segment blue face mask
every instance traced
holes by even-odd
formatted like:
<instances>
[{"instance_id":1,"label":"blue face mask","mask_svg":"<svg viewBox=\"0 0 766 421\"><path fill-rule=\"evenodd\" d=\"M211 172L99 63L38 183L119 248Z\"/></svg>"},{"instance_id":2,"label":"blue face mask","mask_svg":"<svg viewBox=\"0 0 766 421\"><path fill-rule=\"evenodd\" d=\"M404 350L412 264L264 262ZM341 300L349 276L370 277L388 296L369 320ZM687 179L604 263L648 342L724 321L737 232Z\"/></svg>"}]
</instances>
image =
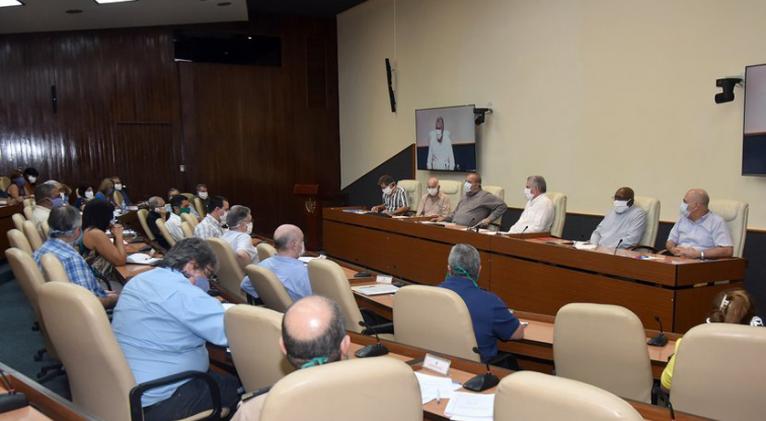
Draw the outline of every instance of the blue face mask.
<instances>
[{"instance_id":1,"label":"blue face mask","mask_svg":"<svg viewBox=\"0 0 766 421\"><path fill-rule=\"evenodd\" d=\"M12 181L19 187L23 187L26 183L26 181L23 176L19 177L18 177Z\"/></svg>"},{"instance_id":2,"label":"blue face mask","mask_svg":"<svg viewBox=\"0 0 766 421\"><path fill-rule=\"evenodd\" d=\"M55 208L63 206L65 204L63 199L60 197L55 197L51 199L53 207Z\"/></svg>"}]
</instances>

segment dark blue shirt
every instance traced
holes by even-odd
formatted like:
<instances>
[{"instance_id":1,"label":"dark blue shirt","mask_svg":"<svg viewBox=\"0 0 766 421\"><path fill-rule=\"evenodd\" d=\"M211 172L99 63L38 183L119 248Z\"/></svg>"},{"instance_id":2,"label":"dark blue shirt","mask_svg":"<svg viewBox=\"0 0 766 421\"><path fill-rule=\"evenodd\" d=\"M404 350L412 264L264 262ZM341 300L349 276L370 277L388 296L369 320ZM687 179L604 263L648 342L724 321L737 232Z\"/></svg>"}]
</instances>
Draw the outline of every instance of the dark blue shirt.
<instances>
[{"instance_id":1,"label":"dark blue shirt","mask_svg":"<svg viewBox=\"0 0 766 421\"><path fill-rule=\"evenodd\" d=\"M456 276L448 276L440 286L456 292L464 301L472 318L472 322L482 362L486 362L498 354L497 340L509 340L520 324L519 320L510 312L506 304L496 294L483 290L478 287L468 278Z\"/></svg>"}]
</instances>

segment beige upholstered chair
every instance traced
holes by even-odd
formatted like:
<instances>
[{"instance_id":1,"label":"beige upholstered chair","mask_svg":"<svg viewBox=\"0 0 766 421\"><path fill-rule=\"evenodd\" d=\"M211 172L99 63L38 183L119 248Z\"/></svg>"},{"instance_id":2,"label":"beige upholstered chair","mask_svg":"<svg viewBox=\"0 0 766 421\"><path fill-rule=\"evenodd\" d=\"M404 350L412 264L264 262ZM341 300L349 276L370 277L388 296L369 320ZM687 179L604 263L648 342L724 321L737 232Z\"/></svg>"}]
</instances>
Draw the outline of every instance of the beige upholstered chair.
<instances>
[{"instance_id":1,"label":"beige upholstered chair","mask_svg":"<svg viewBox=\"0 0 766 421\"><path fill-rule=\"evenodd\" d=\"M33 252L32 248L27 238L22 231L15 228L7 231L7 236L11 247L17 248L31 255Z\"/></svg>"},{"instance_id":2,"label":"beige upholstered chair","mask_svg":"<svg viewBox=\"0 0 766 421\"><path fill-rule=\"evenodd\" d=\"M555 317L553 350L555 367L557 375L587 383L606 390L621 397L650 403L653 380L643 324L634 313L623 307L614 305L581 303L573 303L563 306ZM599 332L600 336L609 340L600 341L594 347L593 332Z\"/></svg>"},{"instance_id":3,"label":"beige upholstered chair","mask_svg":"<svg viewBox=\"0 0 766 421\"><path fill-rule=\"evenodd\" d=\"M564 193L550 192L545 193L553 203L554 207L554 217L550 231L552 236L562 237L566 216L566 211L567 197Z\"/></svg>"},{"instance_id":4,"label":"beige upholstered chair","mask_svg":"<svg viewBox=\"0 0 766 421\"><path fill-rule=\"evenodd\" d=\"M25 234L33 250L35 251L41 247L43 243L41 236L37 229L35 228L34 223L28 220L24 222L23 226Z\"/></svg>"},{"instance_id":5,"label":"beige upholstered chair","mask_svg":"<svg viewBox=\"0 0 766 421\"><path fill-rule=\"evenodd\" d=\"M611 421L640 421L644 419L628 402L609 392L591 385L573 380L532 371L519 371L504 378L498 386L494 404L494 421L534 420Z\"/></svg>"},{"instance_id":6,"label":"beige upholstered chair","mask_svg":"<svg viewBox=\"0 0 766 421\"><path fill-rule=\"evenodd\" d=\"M295 371L278 382L270 391L265 400L260 421L288 421L300 420L335 421L340 419L374 421L422 421L423 415L419 386L411 368L407 364L393 358L381 357L382 358L351 359Z\"/></svg>"},{"instance_id":7,"label":"beige upholstered chair","mask_svg":"<svg viewBox=\"0 0 766 421\"><path fill-rule=\"evenodd\" d=\"M59 259L52 253L46 253L40 258L40 262L43 269L43 273L47 282L51 282L55 281L62 282L71 282L63 265Z\"/></svg>"},{"instance_id":8,"label":"beige upholstered chair","mask_svg":"<svg viewBox=\"0 0 766 421\"><path fill-rule=\"evenodd\" d=\"M749 208L748 203L733 200L721 199L716 200L711 200L709 204L709 209L720 216L726 221L733 243L733 257L742 257L746 238Z\"/></svg>"},{"instance_id":9,"label":"beige upholstered chair","mask_svg":"<svg viewBox=\"0 0 766 421\"><path fill-rule=\"evenodd\" d=\"M484 185L483 184L482 189L494 195L502 200L504 200L504 188L500 186L488 185Z\"/></svg>"},{"instance_id":10,"label":"beige upholstered chair","mask_svg":"<svg viewBox=\"0 0 766 421\"><path fill-rule=\"evenodd\" d=\"M194 198L195 200L195 196L193 193L185 192L180 194L185 197L193 204Z\"/></svg>"},{"instance_id":11,"label":"beige upholstered chair","mask_svg":"<svg viewBox=\"0 0 766 421\"><path fill-rule=\"evenodd\" d=\"M254 264L250 264L245 267L244 271L258 294L259 297L267 308L280 312L285 312L287 308L292 304L292 300L281 282L271 270Z\"/></svg>"},{"instance_id":12,"label":"beige upholstered chair","mask_svg":"<svg viewBox=\"0 0 766 421\"><path fill-rule=\"evenodd\" d=\"M9 186L11 183L11 181L9 177L7 176L0 176L0 191L6 191Z\"/></svg>"},{"instance_id":13,"label":"beige upholstered chair","mask_svg":"<svg viewBox=\"0 0 766 421\"><path fill-rule=\"evenodd\" d=\"M420 182L416 180L410 179L400 180L397 183L398 186L403 188L407 195L410 211L416 211L420 200L422 195L422 190Z\"/></svg>"},{"instance_id":14,"label":"beige upholstered chair","mask_svg":"<svg viewBox=\"0 0 766 421\"><path fill-rule=\"evenodd\" d=\"M42 221L41 224L41 229L43 236L43 238L47 239L48 236L50 231L50 228L47 221Z\"/></svg>"},{"instance_id":15,"label":"beige upholstered chair","mask_svg":"<svg viewBox=\"0 0 766 421\"><path fill-rule=\"evenodd\" d=\"M282 313L261 307L246 305L237 305L227 310L224 315L225 327L233 360L238 373L247 393L272 385L294 370L281 351L279 344L281 333Z\"/></svg>"},{"instance_id":16,"label":"beige upholstered chair","mask_svg":"<svg viewBox=\"0 0 766 421\"><path fill-rule=\"evenodd\" d=\"M75 284L58 282L50 282L41 287L39 294L42 316L66 370L73 401L90 415L106 420L125 421L131 420L130 392L136 385L135 379L115 337L103 307L97 298L87 290ZM211 414L210 410L191 419L199 419ZM204 372L199 376L207 376Z\"/></svg>"},{"instance_id":17,"label":"beige upholstered chair","mask_svg":"<svg viewBox=\"0 0 766 421\"><path fill-rule=\"evenodd\" d=\"M155 241L156 239L154 235L151 231L148 225L147 219L148 215L148 211L145 209L140 209L136 212L141 226L145 234L147 239L151 241Z\"/></svg>"},{"instance_id":18,"label":"beige upholstered chair","mask_svg":"<svg viewBox=\"0 0 766 421\"><path fill-rule=\"evenodd\" d=\"M634 205L639 207L646 212L646 225L642 236L638 244L641 246L654 247L658 231L659 218L660 214L660 202L657 198L642 196L635 196L634 201Z\"/></svg>"},{"instance_id":19,"label":"beige upholstered chair","mask_svg":"<svg viewBox=\"0 0 766 421\"><path fill-rule=\"evenodd\" d=\"M184 221L181 224L182 231L184 235L184 238L190 238L194 237L194 233L192 227L188 222Z\"/></svg>"},{"instance_id":20,"label":"beige upholstered chair","mask_svg":"<svg viewBox=\"0 0 766 421\"><path fill-rule=\"evenodd\" d=\"M456 181L452 180L439 180L440 188L440 192L447 196L450 201L451 209L454 210L457 206L458 202L461 200L463 188L463 182Z\"/></svg>"},{"instance_id":21,"label":"beige upholstered chair","mask_svg":"<svg viewBox=\"0 0 766 421\"><path fill-rule=\"evenodd\" d=\"M162 235L165 240L171 247L175 245L176 241L170 233L165 224L165 221L161 219L157 219L156 223L158 228Z\"/></svg>"},{"instance_id":22,"label":"beige upholstered chair","mask_svg":"<svg viewBox=\"0 0 766 421\"><path fill-rule=\"evenodd\" d=\"M261 242L256 245L259 261L264 261L264 260L277 254L277 250L270 244L265 242Z\"/></svg>"},{"instance_id":23,"label":"beige upholstered chair","mask_svg":"<svg viewBox=\"0 0 766 421\"><path fill-rule=\"evenodd\" d=\"M219 263L219 267L217 275L218 285L232 296L239 298L242 302L246 302L246 296L241 290L241 283L244 277L244 273L237 262L233 251L229 243L219 238L209 238L207 241L215 253Z\"/></svg>"},{"instance_id":24,"label":"beige upholstered chair","mask_svg":"<svg viewBox=\"0 0 766 421\"><path fill-rule=\"evenodd\" d=\"M762 420L766 411L766 403L763 398L762 388L758 386L766 374L762 359L766 352L766 328L722 323L697 325L686 333L676 355L670 399L676 409L714 419L749 420Z\"/></svg>"},{"instance_id":25,"label":"beige upholstered chair","mask_svg":"<svg viewBox=\"0 0 766 421\"><path fill-rule=\"evenodd\" d=\"M115 207L122 207L124 203L124 199L122 195L119 191L114 191L113 194L113 201L115 205Z\"/></svg>"},{"instance_id":26,"label":"beige upholstered chair","mask_svg":"<svg viewBox=\"0 0 766 421\"><path fill-rule=\"evenodd\" d=\"M33 216L34 206L25 206L23 209L23 213L26 220L30 220L30 222L33 218Z\"/></svg>"},{"instance_id":27,"label":"beige upholstered chair","mask_svg":"<svg viewBox=\"0 0 766 421\"><path fill-rule=\"evenodd\" d=\"M183 213L182 215L181 213L181 217L184 222L188 222L193 232L199 222L195 216L191 214L187 213Z\"/></svg>"},{"instance_id":28,"label":"beige upholstered chair","mask_svg":"<svg viewBox=\"0 0 766 421\"><path fill-rule=\"evenodd\" d=\"M207 212L203 203L201 199L197 197L194 197L194 198L190 200L197 211L200 217L205 217Z\"/></svg>"},{"instance_id":29,"label":"beige upholstered chair","mask_svg":"<svg viewBox=\"0 0 766 421\"><path fill-rule=\"evenodd\" d=\"M29 207L34 207L36 203L34 198L27 198L23 200L23 206L24 208Z\"/></svg>"},{"instance_id":30,"label":"beige upholstered chair","mask_svg":"<svg viewBox=\"0 0 766 421\"><path fill-rule=\"evenodd\" d=\"M336 263L330 260L324 259L315 259L308 263L308 270L312 291L314 294L323 296L331 299L338 303L344 316L345 324L346 329L355 332L360 333L364 330L360 323L363 319L357 303L354 298L349 282L342 268Z\"/></svg>"},{"instance_id":31,"label":"beige upholstered chair","mask_svg":"<svg viewBox=\"0 0 766 421\"><path fill-rule=\"evenodd\" d=\"M394 341L474 361L480 361L479 355L473 352L473 348L477 346L470 313L461 297L453 291L445 288L419 285L412 285L401 288L394 296L393 312L394 334ZM423 316L428 313L428 317Z\"/></svg>"},{"instance_id":32,"label":"beige upholstered chair","mask_svg":"<svg viewBox=\"0 0 766 421\"><path fill-rule=\"evenodd\" d=\"M26 219L23 214L18 213L14 213L12 216L12 220L14 224L15 228L22 232L23 232L23 223Z\"/></svg>"}]
</instances>

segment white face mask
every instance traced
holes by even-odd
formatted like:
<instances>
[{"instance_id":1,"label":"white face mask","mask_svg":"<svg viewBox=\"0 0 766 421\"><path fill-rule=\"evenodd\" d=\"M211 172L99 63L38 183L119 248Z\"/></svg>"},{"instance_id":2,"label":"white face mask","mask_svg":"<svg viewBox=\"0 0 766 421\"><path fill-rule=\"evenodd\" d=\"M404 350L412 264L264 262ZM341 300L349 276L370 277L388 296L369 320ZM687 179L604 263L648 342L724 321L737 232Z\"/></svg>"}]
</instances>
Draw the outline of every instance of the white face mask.
<instances>
[{"instance_id":1,"label":"white face mask","mask_svg":"<svg viewBox=\"0 0 766 421\"><path fill-rule=\"evenodd\" d=\"M63 192L62 192L59 194L62 200L66 200L66 194Z\"/></svg>"},{"instance_id":2,"label":"white face mask","mask_svg":"<svg viewBox=\"0 0 766 421\"><path fill-rule=\"evenodd\" d=\"M434 187L436 188L427 188L428 194L431 196L436 196L438 193L438 187Z\"/></svg>"},{"instance_id":3,"label":"white face mask","mask_svg":"<svg viewBox=\"0 0 766 421\"><path fill-rule=\"evenodd\" d=\"M85 193L85 198L88 199L92 199L94 196L94 194L92 190L87 190Z\"/></svg>"},{"instance_id":4,"label":"white face mask","mask_svg":"<svg viewBox=\"0 0 766 421\"><path fill-rule=\"evenodd\" d=\"M629 209L628 202L629 201L623 200L614 200L613 204L615 211L617 214L621 214L625 212Z\"/></svg>"},{"instance_id":5,"label":"white face mask","mask_svg":"<svg viewBox=\"0 0 766 421\"><path fill-rule=\"evenodd\" d=\"M198 197L204 200L205 198L206 200L208 196L208 192L204 191L200 191L199 193L198 191Z\"/></svg>"},{"instance_id":6,"label":"white face mask","mask_svg":"<svg viewBox=\"0 0 766 421\"><path fill-rule=\"evenodd\" d=\"M384 194L389 195L392 193L393 189L391 186L387 186L382 190Z\"/></svg>"},{"instance_id":7,"label":"white face mask","mask_svg":"<svg viewBox=\"0 0 766 421\"><path fill-rule=\"evenodd\" d=\"M244 231L248 234L252 234L253 227L253 223L251 222L250 222L246 224L246 231Z\"/></svg>"},{"instance_id":8,"label":"white face mask","mask_svg":"<svg viewBox=\"0 0 766 421\"><path fill-rule=\"evenodd\" d=\"M441 129L437 129L435 130L437 138L441 138L443 135L443 130Z\"/></svg>"},{"instance_id":9,"label":"white face mask","mask_svg":"<svg viewBox=\"0 0 766 421\"><path fill-rule=\"evenodd\" d=\"M528 200L532 200L534 197L530 188L526 188L525 186L523 193L526 199Z\"/></svg>"},{"instance_id":10,"label":"white face mask","mask_svg":"<svg viewBox=\"0 0 766 421\"><path fill-rule=\"evenodd\" d=\"M115 183L114 186L115 190L120 191L122 190L123 186L121 183Z\"/></svg>"},{"instance_id":11,"label":"white face mask","mask_svg":"<svg viewBox=\"0 0 766 421\"><path fill-rule=\"evenodd\" d=\"M472 185L470 182L466 181L465 180L464 187L464 192L468 193L469 192L471 191Z\"/></svg>"},{"instance_id":12,"label":"white face mask","mask_svg":"<svg viewBox=\"0 0 766 421\"><path fill-rule=\"evenodd\" d=\"M166 209L163 207L158 207L154 209L156 211L154 212L160 213Z\"/></svg>"},{"instance_id":13,"label":"white face mask","mask_svg":"<svg viewBox=\"0 0 766 421\"><path fill-rule=\"evenodd\" d=\"M30 183L35 183L37 179L37 177L33 176L29 176L28 179Z\"/></svg>"},{"instance_id":14,"label":"white face mask","mask_svg":"<svg viewBox=\"0 0 766 421\"><path fill-rule=\"evenodd\" d=\"M687 203L682 202L679 208L680 212L680 214L684 217L688 217L690 212L689 212Z\"/></svg>"}]
</instances>

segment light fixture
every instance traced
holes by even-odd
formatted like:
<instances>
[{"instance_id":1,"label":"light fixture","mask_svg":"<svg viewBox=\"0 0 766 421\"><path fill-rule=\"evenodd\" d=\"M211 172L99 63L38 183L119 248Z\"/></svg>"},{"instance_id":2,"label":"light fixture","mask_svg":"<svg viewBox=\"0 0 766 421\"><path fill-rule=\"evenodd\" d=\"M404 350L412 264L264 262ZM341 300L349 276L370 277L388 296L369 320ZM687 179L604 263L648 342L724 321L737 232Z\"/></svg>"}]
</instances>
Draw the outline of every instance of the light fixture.
<instances>
[{"instance_id":1,"label":"light fixture","mask_svg":"<svg viewBox=\"0 0 766 421\"><path fill-rule=\"evenodd\" d=\"M5 7L22 6L25 4L19 0L0 0L0 7Z\"/></svg>"},{"instance_id":2,"label":"light fixture","mask_svg":"<svg viewBox=\"0 0 766 421\"><path fill-rule=\"evenodd\" d=\"M135 0L93 0L98 4L108 4L115 3L130 2L137 1Z\"/></svg>"}]
</instances>

